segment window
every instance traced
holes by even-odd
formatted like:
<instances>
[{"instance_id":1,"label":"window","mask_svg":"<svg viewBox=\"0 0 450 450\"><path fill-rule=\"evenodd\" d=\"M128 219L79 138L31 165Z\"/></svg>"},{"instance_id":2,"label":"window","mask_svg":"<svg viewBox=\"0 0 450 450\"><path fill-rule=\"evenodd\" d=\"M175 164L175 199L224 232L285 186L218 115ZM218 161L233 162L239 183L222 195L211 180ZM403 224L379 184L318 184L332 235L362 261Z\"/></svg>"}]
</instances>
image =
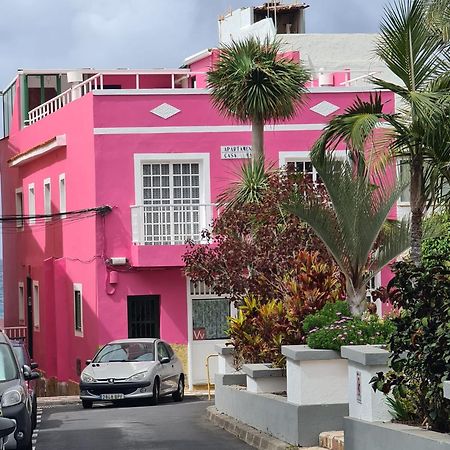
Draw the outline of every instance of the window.
<instances>
[{"instance_id":1,"label":"window","mask_svg":"<svg viewBox=\"0 0 450 450\"><path fill-rule=\"evenodd\" d=\"M227 337L228 322L227 318L231 315L230 308L230 301L225 298L207 298L203 299L192 299L192 306L193 334L194 340L213 339L223 339Z\"/></svg>"},{"instance_id":2,"label":"window","mask_svg":"<svg viewBox=\"0 0 450 450\"><path fill-rule=\"evenodd\" d=\"M51 213L51 188L50 179L45 179L44 182L44 214L46 215L50 215ZM51 220L51 217L47 217L46 220Z\"/></svg>"},{"instance_id":3,"label":"window","mask_svg":"<svg viewBox=\"0 0 450 450\"><path fill-rule=\"evenodd\" d=\"M161 342L159 342L157 346L158 358L159 362L160 361L164 358L170 358L168 351L165 345Z\"/></svg>"},{"instance_id":4,"label":"window","mask_svg":"<svg viewBox=\"0 0 450 450\"><path fill-rule=\"evenodd\" d=\"M67 211L66 206L66 187L65 174L60 174L59 177L59 191L60 203L60 207L59 209L60 213L64 213ZM61 219L65 217L65 215L61 215Z\"/></svg>"},{"instance_id":5,"label":"window","mask_svg":"<svg viewBox=\"0 0 450 450\"><path fill-rule=\"evenodd\" d=\"M74 283L73 288L74 294L73 299L74 297L74 326L75 334L79 336L83 336L82 302L82 285L78 283Z\"/></svg>"},{"instance_id":6,"label":"window","mask_svg":"<svg viewBox=\"0 0 450 450\"><path fill-rule=\"evenodd\" d=\"M24 283L19 281L18 286L18 308L19 324L23 324L25 320L24 307Z\"/></svg>"},{"instance_id":7,"label":"window","mask_svg":"<svg viewBox=\"0 0 450 450\"><path fill-rule=\"evenodd\" d=\"M38 330L40 326L40 322L39 301L39 282L37 281L33 280L33 322L34 328Z\"/></svg>"},{"instance_id":8,"label":"window","mask_svg":"<svg viewBox=\"0 0 450 450\"><path fill-rule=\"evenodd\" d=\"M36 213L35 206L35 190L34 183L32 183L28 185L28 215L33 217ZM36 220L35 218L30 218L29 220L29 224L34 224Z\"/></svg>"},{"instance_id":9,"label":"window","mask_svg":"<svg viewBox=\"0 0 450 450\"><path fill-rule=\"evenodd\" d=\"M16 217L17 215L16 226L17 228L22 229L24 225L24 222L22 217L23 215L23 193L22 188L17 188L15 191Z\"/></svg>"},{"instance_id":10,"label":"window","mask_svg":"<svg viewBox=\"0 0 450 450\"><path fill-rule=\"evenodd\" d=\"M410 165L408 159L399 159L397 162L397 175L400 183L404 183L409 181L410 177ZM410 204L410 193L409 182L408 185L402 192L399 199L399 203L403 203Z\"/></svg>"},{"instance_id":11,"label":"window","mask_svg":"<svg viewBox=\"0 0 450 450\"><path fill-rule=\"evenodd\" d=\"M142 168L143 177L144 234L146 243L163 245L168 244L183 244L189 239L199 238L200 232L200 167L199 163L158 163L144 164Z\"/></svg>"},{"instance_id":12,"label":"window","mask_svg":"<svg viewBox=\"0 0 450 450\"><path fill-rule=\"evenodd\" d=\"M316 170L313 166L312 162L308 160L299 160L295 161L287 161L286 164L287 167L294 170L298 173L302 173L304 176L315 184L320 184L321 182L320 177Z\"/></svg>"}]
</instances>

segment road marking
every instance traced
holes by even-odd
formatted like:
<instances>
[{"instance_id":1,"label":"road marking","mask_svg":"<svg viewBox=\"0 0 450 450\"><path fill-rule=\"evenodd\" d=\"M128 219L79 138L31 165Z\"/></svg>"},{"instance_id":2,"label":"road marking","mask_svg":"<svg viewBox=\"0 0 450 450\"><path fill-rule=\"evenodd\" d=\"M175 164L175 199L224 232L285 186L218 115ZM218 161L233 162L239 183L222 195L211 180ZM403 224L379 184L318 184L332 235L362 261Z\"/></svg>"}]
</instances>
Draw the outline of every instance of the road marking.
<instances>
[{"instance_id":1,"label":"road marking","mask_svg":"<svg viewBox=\"0 0 450 450\"><path fill-rule=\"evenodd\" d=\"M32 439L32 450L36 450L37 440L39 432L39 426L42 420L43 407L38 407L37 410L37 424L35 430L33 430Z\"/></svg>"}]
</instances>

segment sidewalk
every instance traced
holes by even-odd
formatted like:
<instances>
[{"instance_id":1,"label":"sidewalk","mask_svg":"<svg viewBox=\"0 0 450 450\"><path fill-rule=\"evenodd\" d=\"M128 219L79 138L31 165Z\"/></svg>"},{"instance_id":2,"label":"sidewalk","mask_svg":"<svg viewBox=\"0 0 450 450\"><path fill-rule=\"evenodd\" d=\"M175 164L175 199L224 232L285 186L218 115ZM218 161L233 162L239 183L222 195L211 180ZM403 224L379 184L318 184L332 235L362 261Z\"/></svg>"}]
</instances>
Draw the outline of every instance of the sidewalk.
<instances>
[{"instance_id":1,"label":"sidewalk","mask_svg":"<svg viewBox=\"0 0 450 450\"><path fill-rule=\"evenodd\" d=\"M76 404L81 403L79 396L56 396L54 397L38 397L37 400L38 406L43 407L65 405ZM208 397L208 392L201 390L196 390L192 391L185 391L185 397L199 397L207 399ZM214 398L214 390L211 393L212 398Z\"/></svg>"}]
</instances>

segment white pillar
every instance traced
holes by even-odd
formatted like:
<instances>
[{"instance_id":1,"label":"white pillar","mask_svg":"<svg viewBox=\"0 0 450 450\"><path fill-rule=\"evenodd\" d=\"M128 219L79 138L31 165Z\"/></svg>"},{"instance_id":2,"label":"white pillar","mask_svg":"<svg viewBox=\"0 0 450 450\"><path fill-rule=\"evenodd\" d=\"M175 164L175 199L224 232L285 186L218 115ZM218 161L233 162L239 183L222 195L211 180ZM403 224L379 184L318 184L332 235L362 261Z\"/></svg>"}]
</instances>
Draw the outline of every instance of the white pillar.
<instances>
[{"instance_id":1,"label":"white pillar","mask_svg":"<svg viewBox=\"0 0 450 450\"><path fill-rule=\"evenodd\" d=\"M448 399L450 399L450 381L445 381L444 384L444 397Z\"/></svg>"},{"instance_id":2,"label":"white pillar","mask_svg":"<svg viewBox=\"0 0 450 450\"><path fill-rule=\"evenodd\" d=\"M287 401L299 405L312 405L343 404L348 403L347 383L348 375L347 361L341 358L338 352L332 350L312 349L305 345L291 345L287 346L282 346L282 354L286 356L287 378Z\"/></svg>"},{"instance_id":3,"label":"white pillar","mask_svg":"<svg viewBox=\"0 0 450 450\"><path fill-rule=\"evenodd\" d=\"M382 392L373 390L370 381L378 372L386 372L388 369L388 361L390 353L379 346L365 345L358 345L354 346L345 346L341 347L341 356L348 359L348 379L349 413L349 417L371 422L384 421L391 421L392 417L389 412L386 401L386 397Z\"/></svg>"}]
</instances>

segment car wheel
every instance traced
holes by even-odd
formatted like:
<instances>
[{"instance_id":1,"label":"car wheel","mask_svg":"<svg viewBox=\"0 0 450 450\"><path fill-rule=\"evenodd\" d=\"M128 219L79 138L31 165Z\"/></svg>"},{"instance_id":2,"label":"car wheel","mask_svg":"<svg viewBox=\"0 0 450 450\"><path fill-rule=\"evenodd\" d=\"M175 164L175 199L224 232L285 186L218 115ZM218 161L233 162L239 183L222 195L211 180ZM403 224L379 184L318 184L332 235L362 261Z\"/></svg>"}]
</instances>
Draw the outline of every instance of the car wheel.
<instances>
[{"instance_id":1,"label":"car wheel","mask_svg":"<svg viewBox=\"0 0 450 450\"><path fill-rule=\"evenodd\" d=\"M159 378L155 378L155 380L153 384L153 391L152 389L153 394L150 400L150 404L153 405L157 405L159 401L160 393L160 385Z\"/></svg>"},{"instance_id":2,"label":"car wheel","mask_svg":"<svg viewBox=\"0 0 450 450\"><path fill-rule=\"evenodd\" d=\"M82 400L82 405L83 409L91 409L93 405L93 402L89 400Z\"/></svg>"},{"instance_id":3,"label":"car wheel","mask_svg":"<svg viewBox=\"0 0 450 450\"><path fill-rule=\"evenodd\" d=\"M183 400L184 398L184 390L185 386L184 383L184 379L183 375L180 375L179 381L178 384L177 391L172 394L172 397L175 402L179 402Z\"/></svg>"}]
</instances>

